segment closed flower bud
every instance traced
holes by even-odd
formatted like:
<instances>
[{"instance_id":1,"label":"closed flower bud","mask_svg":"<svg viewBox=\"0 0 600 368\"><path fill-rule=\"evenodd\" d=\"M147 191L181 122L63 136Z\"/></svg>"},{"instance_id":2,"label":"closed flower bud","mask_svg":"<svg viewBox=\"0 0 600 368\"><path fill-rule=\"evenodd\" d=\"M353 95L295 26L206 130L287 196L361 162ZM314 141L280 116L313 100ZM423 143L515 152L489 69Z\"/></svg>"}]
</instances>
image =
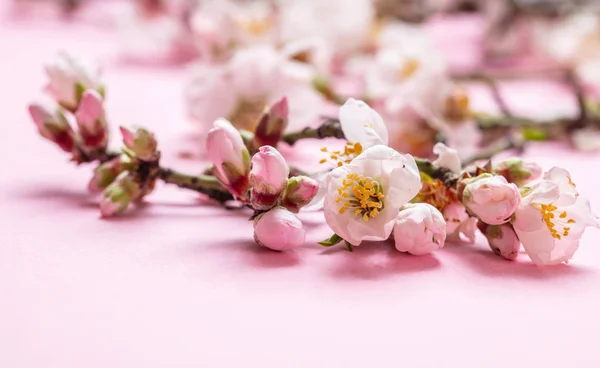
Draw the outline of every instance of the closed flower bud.
<instances>
[{"instance_id":1,"label":"closed flower bud","mask_svg":"<svg viewBox=\"0 0 600 368\"><path fill-rule=\"evenodd\" d=\"M101 192L109 186L125 168L126 164L127 156L123 155L103 163L94 170L94 174L89 183L88 186L89 191L93 193L97 193Z\"/></svg>"},{"instance_id":2,"label":"closed flower bud","mask_svg":"<svg viewBox=\"0 0 600 368\"><path fill-rule=\"evenodd\" d=\"M495 225L480 224L480 229L486 237L493 252L508 260L516 260L521 244L511 224Z\"/></svg>"},{"instance_id":3,"label":"closed flower bud","mask_svg":"<svg viewBox=\"0 0 600 368\"><path fill-rule=\"evenodd\" d=\"M233 196L239 199L245 199L247 190L249 186L248 177L250 170L250 156L248 151L238 130L228 121L224 119L215 120L213 127L209 132L207 137L206 146L207 153L214 166L214 173L223 186L224 186L231 192Z\"/></svg>"},{"instance_id":4,"label":"closed flower bud","mask_svg":"<svg viewBox=\"0 0 600 368\"><path fill-rule=\"evenodd\" d=\"M280 140L288 124L288 120L289 108L287 98L283 96L283 98L268 108L261 116L254 135L254 146L259 147L267 145L272 146L276 146Z\"/></svg>"},{"instance_id":5,"label":"closed flower bud","mask_svg":"<svg viewBox=\"0 0 600 368\"><path fill-rule=\"evenodd\" d=\"M123 213L127 208L131 202L137 200L140 194L140 190L138 185L134 180L132 176L129 172L122 172L104 191L100 204L101 216L104 217L109 217Z\"/></svg>"},{"instance_id":6,"label":"closed flower bud","mask_svg":"<svg viewBox=\"0 0 600 368\"><path fill-rule=\"evenodd\" d=\"M252 158L252 168L250 172L250 183L252 187L251 196L252 200L252 204L255 209L269 209L276 203L286 186L289 173L289 167L280 153L274 148L270 146L262 146L259 150Z\"/></svg>"},{"instance_id":7,"label":"closed flower bud","mask_svg":"<svg viewBox=\"0 0 600 368\"><path fill-rule=\"evenodd\" d=\"M79 104L83 92L88 89L96 90L102 94L103 86L100 74L100 69L95 65L66 53L61 53L44 67L49 80L46 89L54 98L59 104L68 110L75 111Z\"/></svg>"},{"instance_id":8,"label":"closed flower bud","mask_svg":"<svg viewBox=\"0 0 600 368\"><path fill-rule=\"evenodd\" d=\"M289 179L284 193L282 199L282 205L292 212L296 213L304 206L311 202L319 190L319 183L314 179L304 176L296 176Z\"/></svg>"},{"instance_id":9,"label":"closed flower bud","mask_svg":"<svg viewBox=\"0 0 600 368\"><path fill-rule=\"evenodd\" d=\"M407 252L416 255L422 255L430 253L443 247L446 239L446 223L441 213L434 207L428 204L421 203L415 204L408 204L399 213L394 225L393 233L396 249L402 252Z\"/></svg>"},{"instance_id":10,"label":"closed flower bud","mask_svg":"<svg viewBox=\"0 0 600 368\"><path fill-rule=\"evenodd\" d=\"M72 152L73 150L75 139L75 135L70 125L60 110L52 109L49 108L40 104L31 104L28 109L31 116L38 129L40 135L58 145L63 150L66 152Z\"/></svg>"},{"instance_id":11,"label":"closed flower bud","mask_svg":"<svg viewBox=\"0 0 600 368\"><path fill-rule=\"evenodd\" d=\"M281 251L293 248L302 245L305 241L306 232L303 228L302 223L293 213L283 208L278 207L272 209L261 215L255 220L254 227L254 237L257 243L273 250Z\"/></svg>"},{"instance_id":12,"label":"closed flower bud","mask_svg":"<svg viewBox=\"0 0 600 368\"><path fill-rule=\"evenodd\" d=\"M105 118L102 96L97 92L93 90L86 90L83 94L79 107L75 114L80 135L82 138L84 146L91 148L102 148L106 147L108 138L107 129L107 124Z\"/></svg>"},{"instance_id":13,"label":"closed flower bud","mask_svg":"<svg viewBox=\"0 0 600 368\"><path fill-rule=\"evenodd\" d=\"M120 128L125 146L133 152L137 158L143 161L154 161L158 160L159 156L157 149L157 142L153 133L143 128L137 128L134 132L124 127Z\"/></svg>"},{"instance_id":14,"label":"closed flower bud","mask_svg":"<svg viewBox=\"0 0 600 368\"><path fill-rule=\"evenodd\" d=\"M524 161L519 158L509 158L498 162L493 165L493 170L496 174L501 175L506 178L509 183L513 183L520 187L539 178L542 174L542 170L540 166L533 162Z\"/></svg>"},{"instance_id":15,"label":"closed flower bud","mask_svg":"<svg viewBox=\"0 0 600 368\"><path fill-rule=\"evenodd\" d=\"M499 225L508 222L518 206L520 201L520 195L518 187L512 183L508 183L506 179L502 176L494 176L490 174L483 174L475 178L465 180L467 184L462 194L462 202L470 211L482 221L487 224L494 225Z\"/></svg>"}]
</instances>

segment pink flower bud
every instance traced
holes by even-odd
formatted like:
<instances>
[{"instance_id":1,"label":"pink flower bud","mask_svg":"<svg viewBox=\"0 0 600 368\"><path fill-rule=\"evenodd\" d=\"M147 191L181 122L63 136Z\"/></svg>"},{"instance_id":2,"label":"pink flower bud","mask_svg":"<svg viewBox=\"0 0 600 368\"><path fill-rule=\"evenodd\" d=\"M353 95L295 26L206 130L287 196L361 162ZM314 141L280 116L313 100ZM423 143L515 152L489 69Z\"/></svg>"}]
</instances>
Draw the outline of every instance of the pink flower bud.
<instances>
[{"instance_id":1,"label":"pink flower bud","mask_svg":"<svg viewBox=\"0 0 600 368\"><path fill-rule=\"evenodd\" d=\"M302 222L291 212L283 208L278 207L270 210L257 218L254 225L254 236L257 243L273 250L281 251L293 248L302 245L305 240L306 233L302 226Z\"/></svg>"},{"instance_id":2,"label":"pink flower bud","mask_svg":"<svg viewBox=\"0 0 600 368\"><path fill-rule=\"evenodd\" d=\"M509 183L513 183L520 187L539 178L542 174L542 170L540 166L533 162L524 161L519 158L509 158L498 162L493 165L493 172L506 178Z\"/></svg>"},{"instance_id":3,"label":"pink flower bud","mask_svg":"<svg viewBox=\"0 0 600 368\"><path fill-rule=\"evenodd\" d=\"M399 213L394 225L393 232L396 249L402 252L407 252L416 255L422 255L430 253L443 247L446 239L446 223L441 213L434 207L428 204L421 203L415 204L407 204Z\"/></svg>"},{"instance_id":4,"label":"pink flower bud","mask_svg":"<svg viewBox=\"0 0 600 368\"><path fill-rule=\"evenodd\" d=\"M73 150L75 139L75 135L68 122L60 110L49 108L40 104L31 104L28 109L31 116L38 129L40 135L58 145L60 148L66 152L72 152Z\"/></svg>"},{"instance_id":5,"label":"pink flower bud","mask_svg":"<svg viewBox=\"0 0 600 368\"><path fill-rule=\"evenodd\" d=\"M99 148L106 147L108 135L107 134L107 126L105 118L102 96L97 92L93 90L86 90L83 94L79 107L75 114L81 137L85 146L91 148Z\"/></svg>"},{"instance_id":6,"label":"pink flower bud","mask_svg":"<svg viewBox=\"0 0 600 368\"><path fill-rule=\"evenodd\" d=\"M314 179L304 176L297 176L289 179L282 199L282 205L289 210L296 213L304 206L310 203L316 195L319 190L319 183Z\"/></svg>"},{"instance_id":7,"label":"pink flower bud","mask_svg":"<svg viewBox=\"0 0 600 368\"><path fill-rule=\"evenodd\" d=\"M103 88L100 74L100 70L97 66L82 59L80 59L66 53L59 53L57 57L50 62L44 67L49 80L46 89L55 99L58 103L68 110L75 111L77 108L83 92L88 89L93 89L102 93Z\"/></svg>"},{"instance_id":8,"label":"pink flower bud","mask_svg":"<svg viewBox=\"0 0 600 368\"><path fill-rule=\"evenodd\" d=\"M224 119L220 119L214 122L213 127L209 132L207 137L206 146L207 153L214 166L214 171L215 175L224 186L238 199L245 199L248 186L248 175L250 171L250 156L248 151L238 130L228 121Z\"/></svg>"},{"instance_id":9,"label":"pink flower bud","mask_svg":"<svg viewBox=\"0 0 600 368\"><path fill-rule=\"evenodd\" d=\"M274 148L270 146L262 146L259 150L252 158L252 168L250 172L250 183L252 187L252 203L255 209L267 209L272 207L277 201L280 195L286 187L289 174L289 167L280 153Z\"/></svg>"},{"instance_id":10,"label":"pink flower bud","mask_svg":"<svg viewBox=\"0 0 600 368\"><path fill-rule=\"evenodd\" d=\"M510 224L496 225L484 225L479 227L486 237L492 250L497 254L508 260L514 260L517 258L521 245L521 244L513 228Z\"/></svg>"},{"instance_id":11,"label":"pink flower bud","mask_svg":"<svg viewBox=\"0 0 600 368\"><path fill-rule=\"evenodd\" d=\"M276 146L281 139L282 135L288 124L288 120L289 108L287 98L284 97L274 104L261 115L260 119L255 131L254 140L255 147L258 147L267 145L272 146Z\"/></svg>"},{"instance_id":12,"label":"pink flower bud","mask_svg":"<svg viewBox=\"0 0 600 368\"><path fill-rule=\"evenodd\" d=\"M475 178L466 180L467 184L462 195L463 204L484 223L492 225L499 225L508 222L518 206L520 202L520 195L518 187L512 183L508 183L506 179L502 176L493 176L490 174L483 174Z\"/></svg>"},{"instance_id":13,"label":"pink flower bud","mask_svg":"<svg viewBox=\"0 0 600 368\"><path fill-rule=\"evenodd\" d=\"M126 156L119 156L98 166L94 171L94 174L90 181L88 185L88 190L93 193L97 193L101 192L110 185L125 168L126 163L124 161Z\"/></svg>"},{"instance_id":14,"label":"pink flower bud","mask_svg":"<svg viewBox=\"0 0 600 368\"><path fill-rule=\"evenodd\" d=\"M134 132L124 127L120 127L120 130L123 137L123 141L126 147L130 149L135 155L139 159L143 161L154 161L158 160L159 156L157 149L157 142L153 133L143 128L137 128Z\"/></svg>"},{"instance_id":15,"label":"pink flower bud","mask_svg":"<svg viewBox=\"0 0 600 368\"><path fill-rule=\"evenodd\" d=\"M138 199L140 194L140 189L129 172L125 171L120 174L104 191L100 204L101 217L109 217L123 213L127 208L131 202Z\"/></svg>"}]
</instances>

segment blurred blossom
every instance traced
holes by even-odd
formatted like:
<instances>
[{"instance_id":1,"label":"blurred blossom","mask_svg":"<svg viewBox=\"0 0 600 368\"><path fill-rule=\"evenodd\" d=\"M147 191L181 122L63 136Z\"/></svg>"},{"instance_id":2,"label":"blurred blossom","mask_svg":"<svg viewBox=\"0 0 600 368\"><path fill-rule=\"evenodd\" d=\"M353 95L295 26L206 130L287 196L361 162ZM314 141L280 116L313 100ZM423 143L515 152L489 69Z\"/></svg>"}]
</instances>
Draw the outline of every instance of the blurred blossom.
<instances>
[{"instance_id":1,"label":"blurred blossom","mask_svg":"<svg viewBox=\"0 0 600 368\"><path fill-rule=\"evenodd\" d=\"M281 0L279 25L281 38L284 42L297 41L313 37L321 38L337 55L347 56L357 51L368 42L375 13L373 5L371 0L329 0L325 1L319 0Z\"/></svg>"},{"instance_id":2,"label":"blurred blossom","mask_svg":"<svg viewBox=\"0 0 600 368\"><path fill-rule=\"evenodd\" d=\"M541 24L538 28L537 40L541 48L556 60L565 66L575 70L584 83L597 87L600 83L600 13L584 8L563 18Z\"/></svg>"},{"instance_id":3,"label":"blurred blossom","mask_svg":"<svg viewBox=\"0 0 600 368\"><path fill-rule=\"evenodd\" d=\"M285 96L289 102L289 119L288 130L297 130L316 123L325 103L323 99L312 87L312 81L315 76L314 69L304 64L289 60L273 48L264 46L257 46L241 50L228 62L222 65L198 64L192 72L192 77L187 89L186 98L189 113L203 127L209 128L213 121L224 116L238 129L254 130L265 107L276 102Z\"/></svg>"},{"instance_id":4,"label":"blurred blossom","mask_svg":"<svg viewBox=\"0 0 600 368\"><path fill-rule=\"evenodd\" d=\"M579 150L586 152L595 152L600 151L600 130L592 128L586 128L577 130L572 133L572 140L575 147Z\"/></svg>"}]
</instances>

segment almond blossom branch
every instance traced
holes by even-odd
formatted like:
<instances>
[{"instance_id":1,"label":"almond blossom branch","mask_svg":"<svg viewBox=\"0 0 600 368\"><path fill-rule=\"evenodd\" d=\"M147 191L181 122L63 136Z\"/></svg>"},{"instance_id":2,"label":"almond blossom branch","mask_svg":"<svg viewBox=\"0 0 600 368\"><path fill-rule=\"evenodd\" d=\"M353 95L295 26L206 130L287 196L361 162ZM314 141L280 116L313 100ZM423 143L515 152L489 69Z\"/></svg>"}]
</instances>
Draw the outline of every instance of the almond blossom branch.
<instances>
[{"instance_id":1,"label":"almond blossom branch","mask_svg":"<svg viewBox=\"0 0 600 368\"><path fill-rule=\"evenodd\" d=\"M329 119L324 122L317 128L313 128L307 127L300 131L296 132L287 133L283 135L282 140L283 141L290 145L293 145L300 140L309 138L316 139L333 138L344 139L344 134L341 128L340 121L333 119Z\"/></svg>"},{"instance_id":2,"label":"almond blossom branch","mask_svg":"<svg viewBox=\"0 0 600 368\"><path fill-rule=\"evenodd\" d=\"M167 168L160 167L158 177L166 183L175 185L180 188L192 190L205 195L214 200L223 203L234 199L232 195L223 187L215 176L207 175L203 175L195 176L186 174Z\"/></svg>"}]
</instances>

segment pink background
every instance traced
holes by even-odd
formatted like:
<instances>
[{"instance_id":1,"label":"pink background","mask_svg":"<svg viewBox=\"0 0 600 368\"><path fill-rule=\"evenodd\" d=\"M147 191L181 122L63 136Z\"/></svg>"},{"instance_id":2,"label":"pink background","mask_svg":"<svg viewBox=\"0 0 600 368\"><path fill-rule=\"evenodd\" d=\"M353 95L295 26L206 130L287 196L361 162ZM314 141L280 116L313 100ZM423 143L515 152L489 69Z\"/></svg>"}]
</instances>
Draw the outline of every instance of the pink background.
<instances>
[{"instance_id":1,"label":"pink background","mask_svg":"<svg viewBox=\"0 0 600 368\"><path fill-rule=\"evenodd\" d=\"M252 242L252 227L245 212L229 212L213 206L199 206L195 194L159 185L148 205L120 219L105 221L99 219L96 199L84 190L92 167L74 167L60 151L38 137L25 111L26 102L37 96L44 81L41 65L61 47L101 59L106 67L110 124L145 124L157 132L166 165L193 172L204 168L199 160L181 160L177 154L194 146L182 104L185 69L174 67L136 66L114 57L116 35L79 24L70 27L46 21L10 21L2 17L0 31L0 105L2 109L0 129L0 367L260 367L526 367L600 367L600 250L597 229L588 230L571 265L548 268L534 267L523 253L513 264L491 254L482 238L476 245L448 245L434 256L416 257L397 253L389 244L366 244L350 254L341 247L325 249L314 243L330 235L320 213L301 216L309 230L306 247L280 254L259 248ZM531 146L526 155L548 168L554 165L569 167L580 191L591 199L596 212L600 213L598 156L577 153L557 144ZM539 86L519 83L505 87L516 107L525 112L554 106L565 111L574 108L562 90L549 86L541 96ZM484 91L476 91L474 105L484 108L492 105Z\"/></svg>"}]
</instances>

